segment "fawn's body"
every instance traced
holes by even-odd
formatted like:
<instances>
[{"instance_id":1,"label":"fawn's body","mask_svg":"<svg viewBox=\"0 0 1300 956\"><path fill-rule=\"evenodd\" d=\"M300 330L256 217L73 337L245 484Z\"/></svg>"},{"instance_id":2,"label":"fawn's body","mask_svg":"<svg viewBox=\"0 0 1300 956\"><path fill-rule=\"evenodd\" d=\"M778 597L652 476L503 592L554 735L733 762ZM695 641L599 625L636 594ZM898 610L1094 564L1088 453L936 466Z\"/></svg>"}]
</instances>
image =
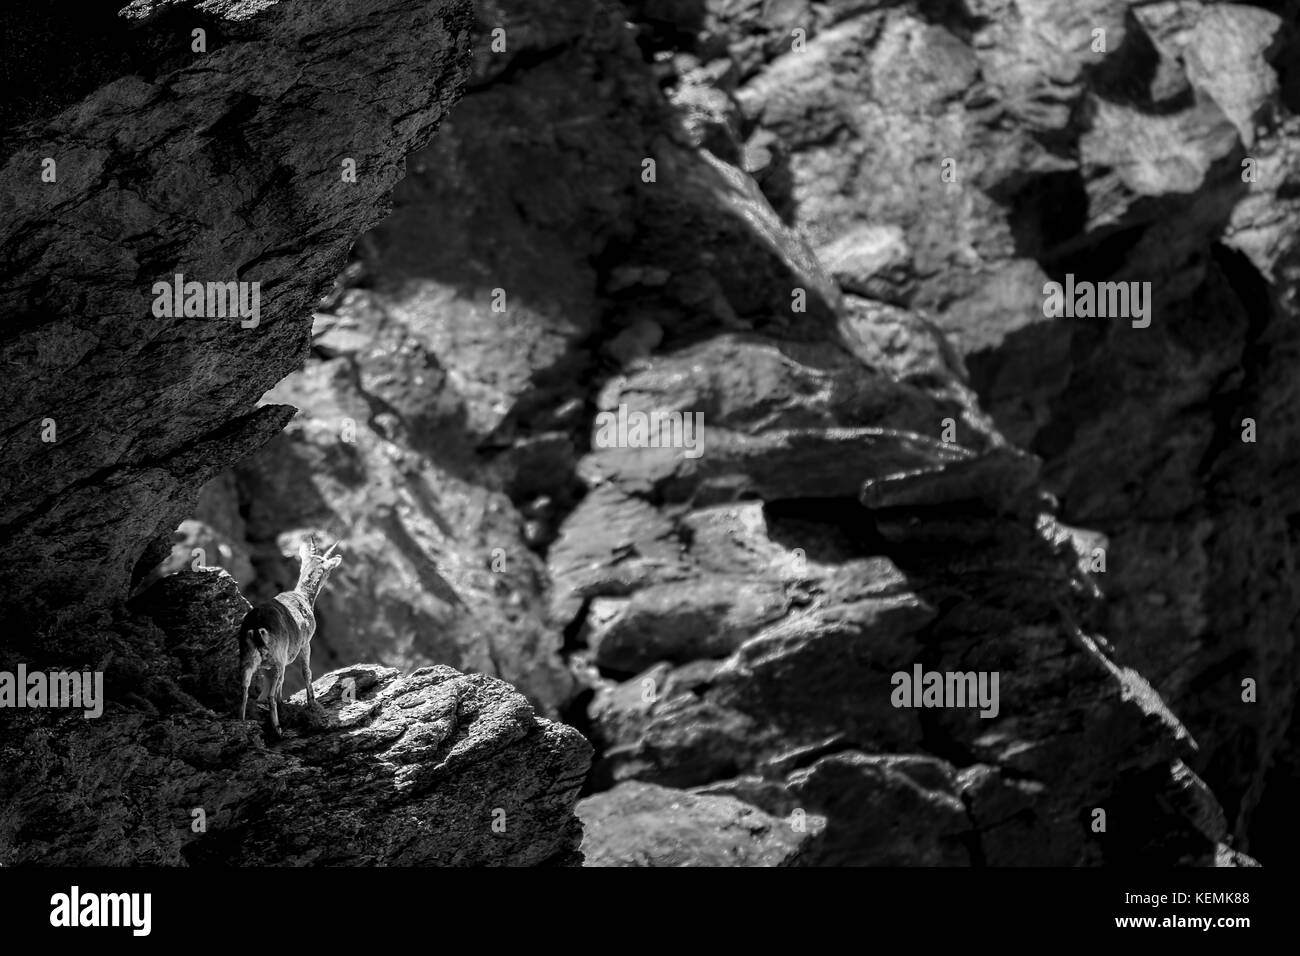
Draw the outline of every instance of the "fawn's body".
<instances>
[{"instance_id":1,"label":"fawn's body","mask_svg":"<svg viewBox=\"0 0 1300 956\"><path fill-rule=\"evenodd\" d=\"M308 705L316 706L310 666L310 644L316 628L314 604L330 572L341 563L341 557L329 557L337 543L323 554L318 554L313 538L300 545L301 568L297 587L250 609L245 616L239 630L240 668L243 692L239 719L245 719L249 687L253 677L261 669L264 683L258 701L269 699L273 728L278 736L280 732L277 701L282 698L285 668L298 659L306 685Z\"/></svg>"}]
</instances>

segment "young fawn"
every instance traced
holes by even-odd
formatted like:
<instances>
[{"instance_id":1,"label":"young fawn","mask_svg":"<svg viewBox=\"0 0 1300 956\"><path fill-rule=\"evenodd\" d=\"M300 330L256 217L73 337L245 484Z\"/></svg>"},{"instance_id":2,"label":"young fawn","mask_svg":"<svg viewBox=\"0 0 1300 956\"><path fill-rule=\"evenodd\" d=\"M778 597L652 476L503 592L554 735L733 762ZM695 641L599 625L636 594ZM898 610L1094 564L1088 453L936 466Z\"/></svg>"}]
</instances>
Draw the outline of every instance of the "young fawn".
<instances>
[{"instance_id":1,"label":"young fawn","mask_svg":"<svg viewBox=\"0 0 1300 956\"><path fill-rule=\"evenodd\" d=\"M338 542L322 554L318 553L315 534L301 544L299 554L301 566L298 583L294 589L277 595L273 600L254 606L245 615L239 630L240 667L243 690L240 719L245 719L249 688L253 676L261 669L264 675L258 701L270 700L272 726L276 735L280 735L277 700L282 697L285 669L295 658L299 661L305 682L309 706L316 706L310 666L310 644L316 628L314 604L328 576L342 561L341 556L330 557Z\"/></svg>"}]
</instances>

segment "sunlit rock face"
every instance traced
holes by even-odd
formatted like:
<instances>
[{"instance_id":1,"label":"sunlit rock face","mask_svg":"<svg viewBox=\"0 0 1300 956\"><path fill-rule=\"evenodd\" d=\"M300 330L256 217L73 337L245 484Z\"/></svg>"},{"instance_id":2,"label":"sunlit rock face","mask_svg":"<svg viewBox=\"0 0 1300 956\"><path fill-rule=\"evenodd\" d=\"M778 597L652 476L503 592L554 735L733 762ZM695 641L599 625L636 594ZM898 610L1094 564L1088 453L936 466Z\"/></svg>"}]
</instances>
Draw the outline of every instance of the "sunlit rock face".
<instances>
[{"instance_id":1,"label":"sunlit rock face","mask_svg":"<svg viewBox=\"0 0 1300 956\"><path fill-rule=\"evenodd\" d=\"M0 127L0 292L4 462L0 511L0 694L12 695L14 670L98 672L103 682L102 713L2 702L0 865L307 864L541 865L578 862L581 828L573 809L590 761L590 746L575 729L543 719L516 689L495 678L437 666L405 674L365 663L319 676L319 713L299 699L283 703L285 739L266 737L260 711L239 722L236 628L249 606L240 589L255 572L232 475L206 481L281 433L295 409L258 399L308 356L313 305L329 290L355 237L383 217L408 152L426 143L464 89L471 67L469 4L455 0L292 0L226 3L137 3L84 20L47 4L13 3L0 12L6 64L19 52L24 74L7 71ZM213 315L207 284L242 283ZM154 290L180 276L180 301Z\"/></svg>"},{"instance_id":2,"label":"sunlit rock face","mask_svg":"<svg viewBox=\"0 0 1300 956\"><path fill-rule=\"evenodd\" d=\"M106 715L70 729L83 779L114 779L62 838L38 821L58 808L20 787L10 803L32 808L0 862L577 863L597 865L1234 865L1286 854L1297 769L1295 529L1299 72L1295 5L972 4L659 0L384 4L135 4L78 40L86 68L58 79L37 70L0 115L6 324L0 581L13 661L105 668ZM231 720L236 625L248 605L294 585L294 542L308 530L338 541L344 561L317 602L313 665L325 712L285 703L286 741ZM154 289L176 280L258 283L257 314L214 317ZM334 807L306 782L332 761L382 788L384 808ZM321 825L254 819L269 780L321 810ZM165 823L208 803L218 777L232 782L211 839ZM29 710L0 748L46 739L59 717ZM23 21L34 49L71 29L46 12ZM54 753L36 746L27 777ZM339 843L338 829L382 838Z\"/></svg>"},{"instance_id":3,"label":"sunlit rock face","mask_svg":"<svg viewBox=\"0 0 1300 956\"><path fill-rule=\"evenodd\" d=\"M480 8L474 83L463 104L399 187L394 215L366 236L316 320L312 359L267 397L305 408L283 438L234 469L259 591L273 592L288 576L276 537L291 525L350 528L362 568L325 597L321 651L332 664L363 656L398 667L443 662L500 675L579 725L598 746L589 819L606 822L623 799L631 815L715 814L624 781L731 796L770 816L827 820L798 850L736 849L745 859L793 862L1089 863L1234 861L1223 841L1247 847L1269 755L1286 753L1294 591L1286 576L1287 510L1228 494L1258 472L1253 494L1282 494L1294 429L1285 368L1292 351L1294 81L1283 64L1294 25L1260 8L1182 4L1140 11L1104 1L1078 9L817 3L627 3L621 12L574 0L539 11L514 2ZM891 675L925 671L1000 672L998 716L892 704ZM638 437L636 413L678 416L668 448ZM630 858L633 829L602 826L610 862ZM1270 436L1245 445L1233 430L1253 407ZM1104 837L1093 811L1117 806L1133 825ZM678 860L664 824L646 858ZM1253 706L1240 699L1245 678L1273 688ZM1051 282L1072 291L1069 309L1046 306ZM1132 298L1111 308L1103 283L1122 283ZM1072 295L1089 283L1102 293L1085 309ZM314 489L295 499L292 472Z\"/></svg>"}]
</instances>

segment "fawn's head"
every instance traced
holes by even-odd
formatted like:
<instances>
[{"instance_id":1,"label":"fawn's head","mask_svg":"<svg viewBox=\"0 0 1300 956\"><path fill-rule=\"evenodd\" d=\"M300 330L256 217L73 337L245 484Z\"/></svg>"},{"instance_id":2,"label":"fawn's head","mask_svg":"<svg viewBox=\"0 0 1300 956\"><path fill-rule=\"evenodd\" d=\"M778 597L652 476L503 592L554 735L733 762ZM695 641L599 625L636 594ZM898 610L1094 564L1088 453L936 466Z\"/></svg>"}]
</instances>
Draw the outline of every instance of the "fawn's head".
<instances>
[{"instance_id":1,"label":"fawn's head","mask_svg":"<svg viewBox=\"0 0 1300 956\"><path fill-rule=\"evenodd\" d=\"M318 551L316 536L313 534L302 542L299 549L299 556L301 564L298 587L317 594L324 585L329 573L341 563L342 559L340 555L330 556L341 542L337 541L322 553Z\"/></svg>"}]
</instances>

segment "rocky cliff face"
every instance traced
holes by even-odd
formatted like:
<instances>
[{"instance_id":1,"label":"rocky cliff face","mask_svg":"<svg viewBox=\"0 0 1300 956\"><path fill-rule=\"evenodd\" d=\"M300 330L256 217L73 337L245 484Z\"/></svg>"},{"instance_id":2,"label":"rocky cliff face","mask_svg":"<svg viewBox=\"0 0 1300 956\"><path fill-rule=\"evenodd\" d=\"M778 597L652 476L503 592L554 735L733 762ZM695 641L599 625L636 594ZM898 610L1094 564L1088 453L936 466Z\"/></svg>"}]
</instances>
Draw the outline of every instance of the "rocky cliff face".
<instances>
[{"instance_id":1,"label":"rocky cliff face","mask_svg":"<svg viewBox=\"0 0 1300 956\"><path fill-rule=\"evenodd\" d=\"M462 92L470 68L469 5L458 0L194 3L138 1L90 20L48 4L12 3L1 12L6 92L0 128L0 290L4 476L0 480L0 596L4 669L103 671L105 711L93 720L69 711L5 709L0 727L0 862L57 864L222 863L539 863L576 861L581 832L572 808L589 762L589 747L575 730L535 718L530 704L503 682L442 667L400 675L389 669L354 666L323 679L324 717L309 717L288 706L293 739L267 747L257 723L233 721L234 629L248 606L228 574L188 571L167 577L125 607L134 576L144 585L208 479L281 432L294 409L257 400L307 356L311 306L331 285L355 236L382 217L407 152L425 143ZM154 307L153 284L179 273L189 281L258 283L259 309L236 316L168 314ZM212 564L238 561L211 534ZM219 512L209 491L201 515Z\"/></svg>"},{"instance_id":2,"label":"rocky cliff face","mask_svg":"<svg viewBox=\"0 0 1300 956\"><path fill-rule=\"evenodd\" d=\"M1058 499L1060 520L1102 534L1106 570L1094 578L1106 597L1096 624L1178 713L1201 747L1193 763L1223 800L1236 838L1251 845L1291 844L1281 807L1292 792L1299 600L1294 565L1297 543L1292 500L1297 464L1297 200L1296 4L1054 4L921 5L869 12L851 4L710 4L698 38L700 56L724 55L740 75L734 96L748 162L776 206L809 236L844 288L927 311L963 354L982 404L1010 440L1043 459L1043 486ZM1081 281L1135 281L1149 284L1150 324L1045 318L1041 287L1070 275ZM805 56L788 51L789 30L812 23ZM934 168L943 157L954 160L955 184L935 183ZM1255 702L1242 700L1246 679L1259 685Z\"/></svg>"},{"instance_id":3,"label":"rocky cliff face","mask_svg":"<svg viewBox=\"0 0 1300 956\"><path fill-rule=\"evenodd\" d=\"M391 3L390 17L436 17L397 35L375 16L343 52L290 4L239 6L226 27L233 45L264 30L307 64L357 60L356 101L291 108L311 93L290 82L207 126L232 155L279 156L235 210L273 203L247 257L228 218L220 242L169 206L162 226L119 229L137 206L105 188L179 202L174 183L209 182L202 135L165 170L88 180L81 211L112 220L92 289L127 314L147 286L124 288L113 257L154 242L139 264L208 253L219 278L267 275L266 335L174 321L166 334L72 354L34 318L14 324L13 349L58 356L70 410L111 395L71 437L69 482L48 454L13 474L13 593L29 610L75 581L99 616L72 608L26 646L87 661L116 654L119 741L198 740L241 774L287 781L307 801L316 767L373 768L385 809L331 808L320 828L252 824L265 790L233 789L227 840L177 839L171 860L571 862L579 845L590 864L1232 864L1286 853L1285 812L1296 774L1294 529L1285 484L1295 473L1296 148L1298 7L1097 2L1080 5L694 0L491 2L469 24L460 8ZM301 737L273 748L216 746L246 728L195 715L228 707L234 661L218 649L242 606L226 575L178 569L220 563L251 598L292 585L292 542L305 527L344 539L345 562L320 600L314 664L329 708L323 722L290 710ZM419 142L456 93L467 28L474 38L463 100L395 189L393 213L341 257L382 193L338 192L338 151L308 157L301 138L364 122L366 146L389 157ZM37 238L51 217L34 192L10 237L27 291L5 306L24 317L89 301ZM920 671L998 674L994 710L896 707L892 676ZM1143 282L1149 312L1095 319L1045 315L1045 282ZM602 422L621 409L703 416L693 451L603 442ZM414 820L492 820L527 821L506 846L473 828L461 857L431 835L402 843ZM125 361L182 413L132 420L132 400L92 376ZM88 85L22 101L72 124L122 102ZM27 380L13 406L38 425L53 377ZM205 13L202 5L152 13L131 36ZM588 759L578 729L596 746L578 831L570 811ZM324 839L364 824L386 833L378 848ZM17 576L50 537L48 577ZM15 848L33 839L38 812L8 826ZM365 693L345 704L336 688L350 676ZM136 566L137 598L116 610Z\"/></svg>"},{"instance_id":4,"label":"rocky cliff face","mask_svg":"<svg viewBox=\"0 0 1300 956\"><path fill-rule=\"evenodd\" d=\"M446 662L501 675L584 730L598 746L584 852L604 862L750 861L820 863L1213 863L1281 836L1250 830L1270 760L1287 767L1295 629L1284 486L1293 416L1286 401L1295 227L1291 172L1294 10L1184 4L1134 9L1103 1L1069 13L1023 5L723 2L599 4L570 0L537 12L513 2L480 6L475 75L464 103L399 186L394 215L367 236L316 317L312 360L267 397L305 409L284 436L235 468L209 529L243 516L227 546L253 554L252 590L270 593L288 580L279 535L301 525L349 527L359 567L330 586L319 644L330 663L371 654L394 667ZM915 668L1000 672L999 715L892 707L890 676ZM1045 317L1043 285L1078 280L1150 282L1151 323ZM599 446L597 413L620 408L703 414L702 453ZM1268 423L1255 445L1239 440L1242 417ZM1244 679L1259 682L1258 702L1242 701Z\"/></svg>"},{"instance_id":5,"label":"rocky cliff face","mask_svg":"<svg viewBox=\"0 0 1300 956\"><path fill-rule=\"evenodd\" d=\"M239 703L231 638L248 606L229 575L216 569L170 575L139 602L136 622L113 629L143 653L153 669L139 691L126 691L120 677L107 686L108 705L102 718L89 720L76 713L54 722L24 710L7 724L3 741L6 814L0 836L0 857L6 864L79 865L560 865L578 862L582 829L572 810L590 763L590 747L575 729L539 718L524 697L501 680L433 666L402 675L390 668L361 664L333 671L315 683L322 714L308 709L303 692L280 708L286 739L268 745L257 722L232 720Z\"/></svg>"},{"instance_id":6,"label":"rocky cliff face","mask_svg":"<svg viewBox=\"0 0 1300 956\"><path fill-rule=\"evenodd\" d=\"M330 3L310 12L298 3L137 2L93 19L22 3L5 15L17 73L4 115L0 303L4 316L5 417L1 525L6 542L0 580L7 611L74 602L102 605L125 594L133 565L153 538L175 530L205 480L271 438L289 420L291 409L256 405L263 392L302 362L308 344L305 311L329 286L356 234L378 221L409 149L426 142L461 90L467 65L466 5L455 3ZM152 286L179 273L188 281L261 283L257 322L158 316ZM355 183L343 176L344 160L356 161Z\"/></svg>"}]
</instances>

